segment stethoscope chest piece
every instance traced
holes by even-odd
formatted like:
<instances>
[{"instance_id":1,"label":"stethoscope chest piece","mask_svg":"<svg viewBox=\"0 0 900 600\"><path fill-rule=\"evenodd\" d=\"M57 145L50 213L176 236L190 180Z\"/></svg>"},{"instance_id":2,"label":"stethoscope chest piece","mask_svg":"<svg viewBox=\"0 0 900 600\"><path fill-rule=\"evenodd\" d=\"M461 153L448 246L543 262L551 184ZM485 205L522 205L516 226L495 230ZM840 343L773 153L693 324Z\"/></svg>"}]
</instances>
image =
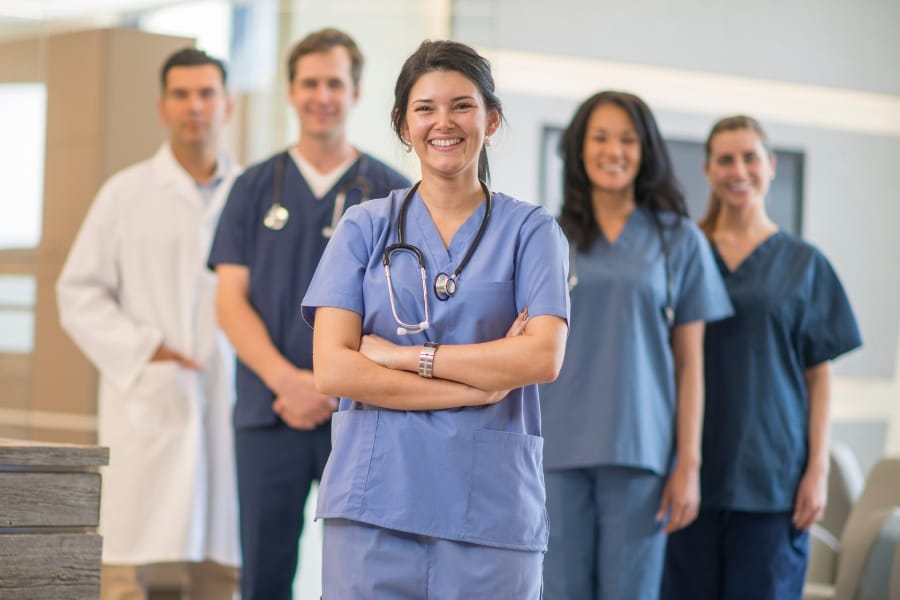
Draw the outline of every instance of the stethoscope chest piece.
<instances>
[{"instance_id":1,"label":"stethoscope chest piece","mask_svg":"<svg viewBox=\"0 0 900 600\"><path fill-rule=\"evenodd\" d=\"M437 298L442 301L446 301L455 294L457 287L457 283L455 278L441 271L435 278L433 286L434 291Z\"/></svg>"},{"instance_id":2,"label":"stethoscope chest piece","mask_svg":"<svg viewBox=\"0 0 900 600\"><path fill-rule=\"evenodd\" d=\"M284 228L289 218L289 211L280 204L273 204L266 213L263 220L264 226L271 230L278 231Z\"/></svg>"}]
</instances>

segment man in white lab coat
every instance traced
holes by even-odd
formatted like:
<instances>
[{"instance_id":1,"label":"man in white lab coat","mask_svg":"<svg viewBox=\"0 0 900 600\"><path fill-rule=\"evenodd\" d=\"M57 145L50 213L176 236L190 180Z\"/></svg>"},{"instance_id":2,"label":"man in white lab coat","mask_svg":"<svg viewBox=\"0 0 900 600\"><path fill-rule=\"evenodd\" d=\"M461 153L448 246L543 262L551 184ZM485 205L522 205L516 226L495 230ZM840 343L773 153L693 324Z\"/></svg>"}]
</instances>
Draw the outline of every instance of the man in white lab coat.
<instances>
[{"instance_id":1,"label":"man in white lab coat","mask_svg":"<svg viewBox=\"0 0 900 600\"><path fill-rule=\"evenodd\" d=\"M104 539L101 599L147 598L146 581L155 563L188 562L192 598L231 598L236 589L239 555L231 412L233 397L233 353L215 323L214 297L217 278L204 265L222 206L238 169L219 148L219 135L233 108L225 88L226 72L222 62L190 47L171 55L162 68L159 114L170 138L153 157L117 173L101 188L77 236L56 287L62 325L99 371L99 443L110 448L110 466L104 470L99 530Z\"/></svg>"}]
</instances>

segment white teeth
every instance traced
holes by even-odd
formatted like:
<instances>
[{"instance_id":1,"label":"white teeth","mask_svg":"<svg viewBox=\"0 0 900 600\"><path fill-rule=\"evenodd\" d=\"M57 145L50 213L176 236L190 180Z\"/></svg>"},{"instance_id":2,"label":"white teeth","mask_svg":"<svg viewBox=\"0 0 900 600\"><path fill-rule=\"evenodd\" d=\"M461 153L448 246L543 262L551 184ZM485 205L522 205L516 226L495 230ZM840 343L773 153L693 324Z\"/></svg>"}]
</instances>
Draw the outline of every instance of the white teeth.
<instances>
[{"instance_id":1,"label":"white teeth","mask_svg":"<svg viewBox=\"0 0 900 600\"><path fill-rule=\"evenodd\" d=\"M461 142L461 138L453 138L451 139L435 139L430 141L430 144L441 147L448 147L457 144Z\"/></svg>"},{"instance_id":2,"label":"white teeth","mask_svg":"<svg viewBox=\"0 0 900 600\"><path fill-rule=\"evenodd\" d=\"M618 173L624 171L624 166L620 165L604 165L600 168L604 171Z\"/></svg>"}]
</instances>

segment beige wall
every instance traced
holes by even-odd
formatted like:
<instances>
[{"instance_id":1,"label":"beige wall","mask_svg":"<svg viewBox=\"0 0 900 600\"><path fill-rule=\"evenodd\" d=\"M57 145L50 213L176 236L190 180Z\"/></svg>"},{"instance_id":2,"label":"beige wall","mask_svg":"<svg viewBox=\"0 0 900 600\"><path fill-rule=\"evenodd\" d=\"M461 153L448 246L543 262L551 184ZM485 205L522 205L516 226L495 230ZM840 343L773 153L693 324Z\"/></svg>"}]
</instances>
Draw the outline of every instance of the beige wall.
<instances>
[{"instance_id":1,"label":"beige wall","mask_svg":"<svg viewBox=\"0 0 900 600\"><path fill-rule=\"evenodd\" d=\"M0 272L36 275L35 346L32 355L0 354L0 434L51 441L90 443L95 441L96 389L96 372L60 329L53 286L82 220L100 185L114 172L153 153L166 136L156 116L159 68L166 56L176 49L194 43L190 39L148 34L132 29L105 29L53 35L0 44L0 81L44 81L47 87L46 147L42 236L37 251L0 252Z\"/></svg>"}]
</instances>

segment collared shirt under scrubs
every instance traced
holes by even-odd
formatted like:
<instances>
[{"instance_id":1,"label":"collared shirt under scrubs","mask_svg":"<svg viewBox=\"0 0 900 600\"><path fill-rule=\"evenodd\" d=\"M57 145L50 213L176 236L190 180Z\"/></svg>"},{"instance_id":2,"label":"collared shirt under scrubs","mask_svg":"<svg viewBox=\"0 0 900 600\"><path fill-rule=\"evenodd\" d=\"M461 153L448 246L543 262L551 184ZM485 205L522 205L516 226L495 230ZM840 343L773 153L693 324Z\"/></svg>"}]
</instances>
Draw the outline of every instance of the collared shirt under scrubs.
<instances>
[{"instance_id":1,"label":"collared shirt under scrubs","mask_svg":"<svg viewBox=\"0 0 900 600\"><path fill-rule=\"evenodd\" d=\"M247 170L235 183L223 212L208 262L211 269L222 263L248 266L250 271L250 302L263 321L276 348L295 365L304 369L312 369L312 346L311 331L299 318L299 302L305 293L328 239L322 235L323 228L331 225L335 195L357 176L361 161L357 160L323 198L316 198L286 151ZM274 424L278 419L271 409L274 394L253 371L238 360L236 376L237 396L235 423L237 427L250 427ZM365 177L370 182L372 197L382 197L394 189L408 186L408 182L402 175L368 155ZM275 162L280 159L284 163L280 202L289 211L290 217L282 230L271 230L264 226L263 220L272 203ZM358 204L362 198L360 188L351 185L345 189L347 206Z\"/></svg>"},{"instance_id":2,"label":"collared shirt under scrubs","mask_svg":"<svg viewBox=\"0 0 900 600\"><path fill-rule=\"evenodd\" d=\"M841 355L861 345L860 334L846 294L830 263L814 246L789 233L777 232L755 249L733 272L716 252L716 261L735 308L735 316L708 326L705 345L706 401L701 479L703 508L761 512L792 511L796 491L807 463L809 412L805 370Z\"/></svg>"},{"instance_id":3,"label":"collared shirt under scrubs","mask_svg":"<svg viewBox=\"0 0 900 600\"><path fill-rule=\"evenodd\" d=\"M537 385L515 389L501 402L489 406L418 412L381 409L344 397L333 419L333 449L320 487L317 517L349 519L403 532L508 549L542 551L547 547L547 523L542 468L541 421ZM445 344L472 344L502 338L522 308L527 306L530 318L551 314L568 320L569 304L566 281L568 251L564 236L553 218L542 208L494 192L493 209L484 236L459 278L456 295L444 302L437 299L431 286L437 272L452 272L472 244L486 211L483 202L455 234L447 250L418 193L411 198L406 220L405 240L421 249L426 261L430 328L420 334L400 336L391 310L382 259L384 246L397 242L398 213L407 190L397 190L388 197L349 209L328 246L303 302L303 317L312 324L316 307L339 307L363 315L362 334L375 333L398 344L420 345L429 340ZM400 320L414 324L425 319L422 286L417 264L411 252L398 252L391 255L391 274Z\"/></svg>"},{"instance_id":4,"label":"collared shirt under scrubs","mask_svg":"<svg viewBox=\"0 0 900 600\"><path fill-rule=\"evenodd\" d=\"M576 253L574 270L579 280L571 292L572 316L564 365L556 382L540 386L545 441L545 466L548 470L611 465L642 468L664 476L669 470L674 450L676 395L670 333L664 314L667 283L664 253L657 224L648 211L639 207L632 212L618 238L611 245L601 233L585 252ZM713 321L730 315L732 310L709 247L698 228L688 220L667 212L658 216L669 246L675 326L698 321Z\"/></svg>"}]
</instances>

